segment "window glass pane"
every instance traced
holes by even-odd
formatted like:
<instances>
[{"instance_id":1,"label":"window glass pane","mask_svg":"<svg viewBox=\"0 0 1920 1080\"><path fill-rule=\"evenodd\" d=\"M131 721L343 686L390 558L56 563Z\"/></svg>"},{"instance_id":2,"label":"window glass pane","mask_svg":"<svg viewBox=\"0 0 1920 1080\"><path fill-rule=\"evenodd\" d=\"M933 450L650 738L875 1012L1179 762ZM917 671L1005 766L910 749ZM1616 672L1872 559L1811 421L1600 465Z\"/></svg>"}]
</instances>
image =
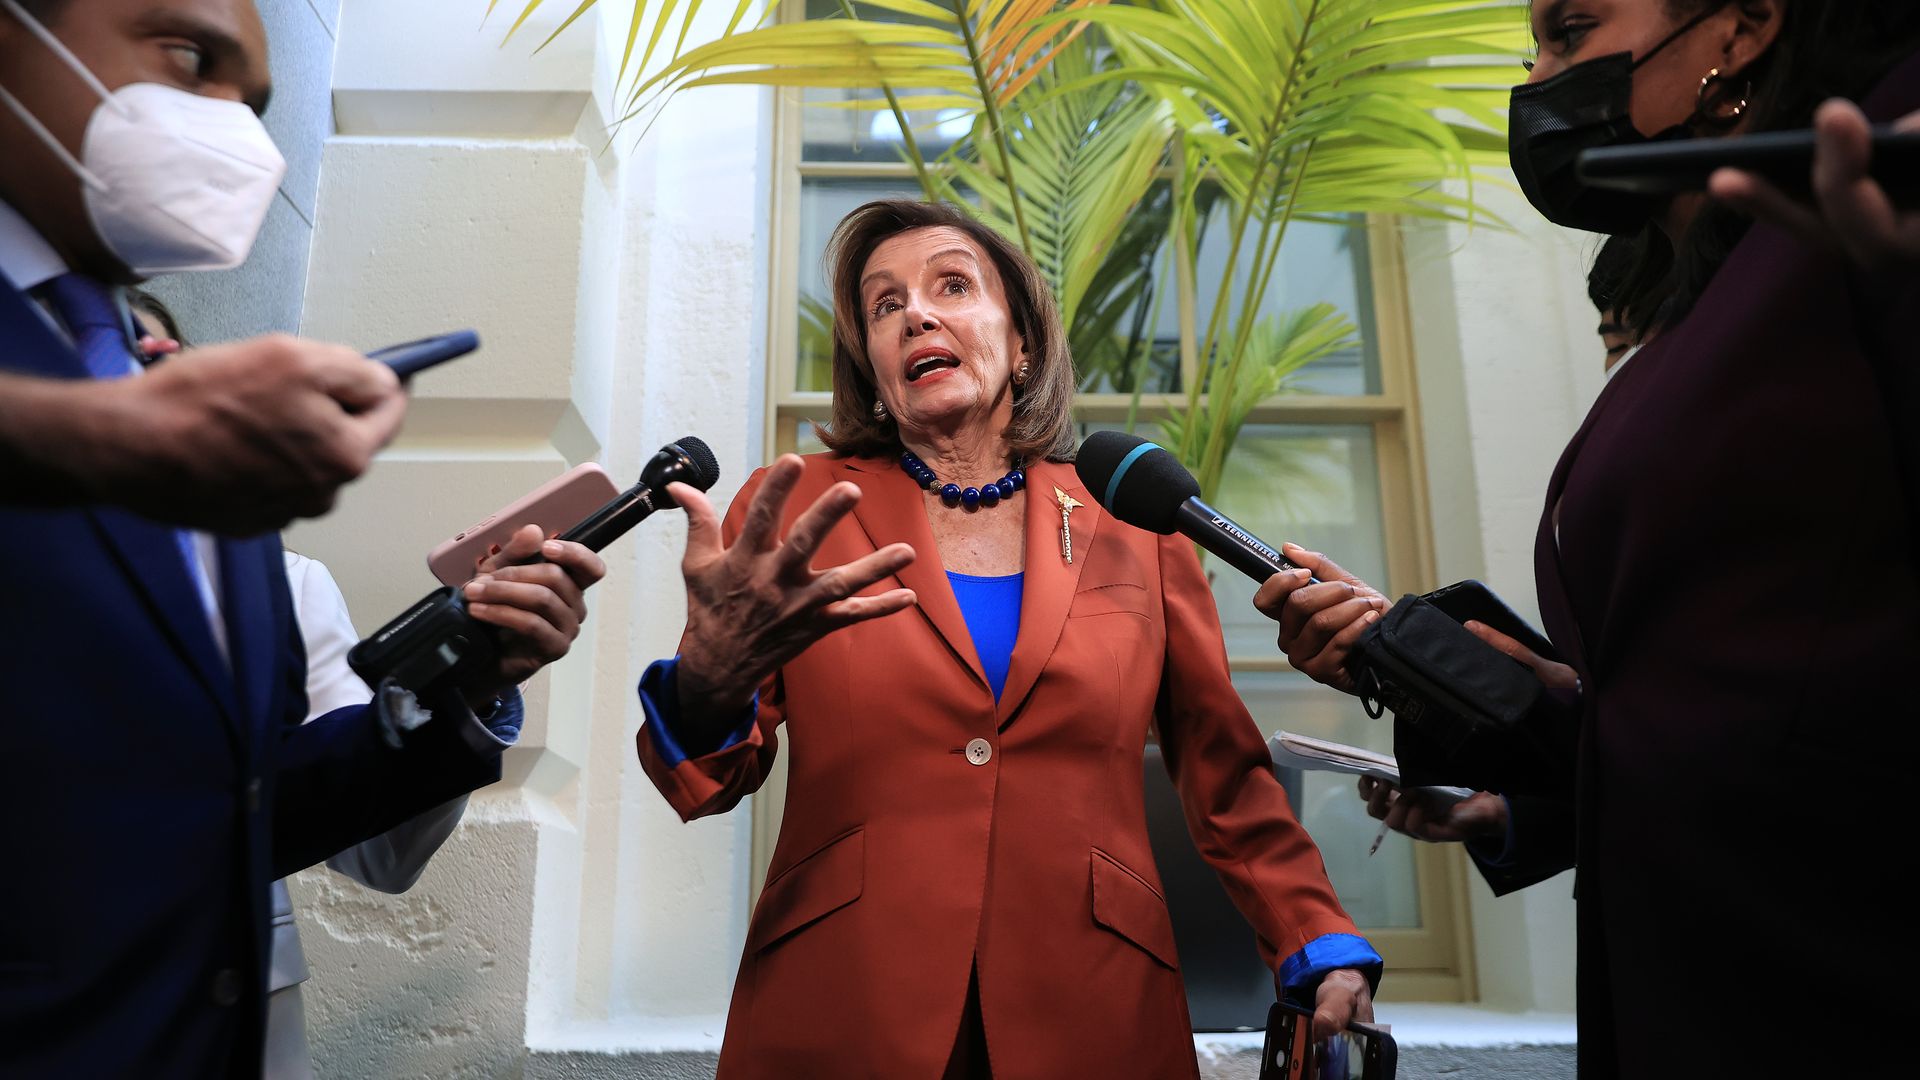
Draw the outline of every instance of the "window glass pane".
<instances>
[{"instance_id":1,"label":"window glass pane","mask_svg":"<svg viewBox=\"0 0 1920 1080\"><path fill-rule=\"evenodd\" d=\"M786 445L780 448L779 452L792 452L804 455L826 451L826 446L819 439L815 429L815 421L811 419L803 419L792 422L787 429ZM827 418L823 414L819 422L824 424Z\"/></svg>"},{"instance_id":2,"label":"window glass pane","mask_svg":"<svg viewBox=\"0 0 1920 1080\"><path fill-rule=\"evenodd\" d=\"M803 89L802 100L808 107L802 110L802 159L809 162L901 162L902 137L899 124L877 85L870 88ZM972 117L965 109L907 109L908 122L923 158L933 160L970 131ZM926 20L856 1L853 6L862 21L926 24ZM842 9L837 0L807 0L807 19L842 18ZM909 88L896 88L896 98L904 100L936 92ZM840 105L858 100L871 107L849 108Z\"/></svg>"},{"instance_id":3,"label":"window glass pane","mask_svg":"<svg viewBox=\"0 0 1920 1080\"><path fill-rule=\"evenodd\" d=\"M1391 595L1391 582L1386 581L1386 547L1380 507L1379 473L1372 428L1367 425L1246 424L1228 456L1221 487L1212 504L1256 536L1276 547L1288 540L1328 555L1350 572ZM1259 585L1208 553L1202 563L1212 581L1230 657L1274 657L1277 626L1251 606ZM1169 441L1155 424L1140 424L1134 433L1165 445ZM1123 427L1119 423L1086 424L1084 431Z\"/></svg>"},{"instance_id":4,"label":"window glass pane","mask_svg":"<svg viewBox=\"0 0 1920 1080\"><path fill-rule=\"evenodd\" d=\"M1317 844L1341 903L1357 925L1364 927L1413 927L1422 925L1412 841L1397 833L1390 833L1375 855L1367 855L1380 824L1368 816L1354 777L1324 772L1306 772L1298 778L1283 775L1283 782L1299 784L1300 817ZM1394 746L1390 721L1368 719L1356 699L1312 682L1307 676L1292 672L1239 672L1234 681L1262 733L1268 736L1281 729L1391 753Z\"/></svg>"},{"instance_id":5,"label":"window glass pane","mask_svg":"<svg viewBox=\"0 0 1920 1080\"><path fill-rule=\"evenodd\" d=\"M1348 225L1298 220L1290 225L1262 303L1262 316L1274 316L1325 302L1356 323L1361 347L1319 359L1295 375L1289 385L1299 392L1340 395L1378 394L1380 383L1366 227L1359 218ZM1231 240L1231 212L1223 201L1209 214L1196 261L1195 321L1198 333L1203 339L1221 291ZM1171 266L1164 258L1156 264L1156 273L1169 292L1154 321L1156 340L1178 346L1179 315L1172 299ZM1251 225L1239 255L1233 288L1236 306L1251 275L1251 249L1259 234Z\"/></svg>"},{"instance_id":6,"label":"window glass pane","mask_svg":"<svg viewBox=\"0 0 1920 1080\"><path fill-rule=\"evenodd\" d=\"M871 162L904 165L907 159L902 156L904 141L897 118L878 89L810 89L803 90L802 135L802 159L812 163ZM945 108L936 110L907 109L908 122L923 159L932 162L970 131L972 115L964 109ZM860 107L817 107L824 103L845 103L855 101L871 103ZM917 92L902 90L897 95L906 99Z\"/></svg>"},{"instance_id":7,"label":"window glass pane","mask_svg":"<svg viewBox=\"0 0 1920 1080\"><path fill-rule=\"evenodd\" d=\"M1380 511L1379 472L1371 426L1364 425L1248 425L1230 453L1215 507L1270 544L1291 541L1328 555L1350 572L1390 594L1392 583L1385 580L1386 546ZM1230 656L1274 656L1276 625L1251 607L1258 584L1209 555L1205 560L1220 608Z\"/></svg>"}]
</instances>

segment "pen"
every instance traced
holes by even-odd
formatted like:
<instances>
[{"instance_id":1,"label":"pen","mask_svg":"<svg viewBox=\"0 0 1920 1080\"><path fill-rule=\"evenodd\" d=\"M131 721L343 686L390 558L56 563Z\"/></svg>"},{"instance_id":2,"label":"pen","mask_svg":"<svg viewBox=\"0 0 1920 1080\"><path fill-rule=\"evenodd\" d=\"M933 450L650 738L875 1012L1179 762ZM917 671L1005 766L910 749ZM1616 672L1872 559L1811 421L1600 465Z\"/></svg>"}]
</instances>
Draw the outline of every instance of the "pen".
<instances>
[{"instance_id":1,"label":"pen","mask_svg":"<svg viewBox=\"0 0 1920 1080\"><path fill-rule=\"evenodd\" d=\"M1390 830L1390 826L1384 820L1368 851L1368 857L1374 856Z\"/></svg>"}]
</instances>

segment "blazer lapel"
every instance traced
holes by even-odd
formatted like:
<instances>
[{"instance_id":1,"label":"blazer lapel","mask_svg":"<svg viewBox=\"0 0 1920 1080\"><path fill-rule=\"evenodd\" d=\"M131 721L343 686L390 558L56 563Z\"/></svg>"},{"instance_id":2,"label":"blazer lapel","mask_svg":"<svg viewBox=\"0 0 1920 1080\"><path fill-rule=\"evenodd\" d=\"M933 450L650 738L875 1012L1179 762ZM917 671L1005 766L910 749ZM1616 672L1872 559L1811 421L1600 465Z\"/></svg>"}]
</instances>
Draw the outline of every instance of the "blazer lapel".
<instances>
[{"instance_id":1,"label":"blazer lapel","mask_svg":"<svg viewBox=\"0 0 1920 1080\"><path fill-rule=\"evenodd\" d=\"M221 656L208 624L208 617L198 588L190 577L172 529L121 510L95 506L88 511L107 546L114 554L128 577L147 602L148 613L161 625L219 706L231 726L240 723L233 675Z\"/></svg>"},{"instance_id":2,"label":"blazer lapel","mask_svg":"<svg viewBox=\"0 0 1920 1080\"><path fill-rule=\"evenodd\" d=\"M88 378L88 373L78 354L54 330L29 296L0 278L0 340L8 345L0 352L0 366L29 374L58 378Z\"/></svg>"},{"instance_id":3,"label":"blazer lapel","mask_svg":"<svg viewBox=\"0 0 1920 1080\"><path fill-rule=\"evenodd\" d=\"M198 589L189 576L172 529L116 508L96 506L85 509L105 544L142 597L152 618L161 625L232 723L237 718L232 678L212 637ZM0 340L7 343L0 365L31 374L54 378L87 379L85 364L39 313L30 298L9 284L0 287Z\"/></svg>"},{"instance_id":4,"label":"blazer lapel","mask_svg":"<svg viewBox=\"0 0 1920 1080\"><path fill-rule=\"evenodd\" d=\"M851 481L860 487L863 495L854 508L854 516L876 549L899 541L912 545L916 559L896 575L899 584L916 592L918 610L983 690L988 685L963 616L946 575L926 515L923 496L904 471L880 459L851 459L835 462L836 479Z\"/></svg>"},{"instance_id":5,"label":"blazer lapel","mask_svg":"<svg viewBox=\"0 0 1920 1080\"><path fill-rule=\"evenodd\" d=\"M1029 693L1058 644L1083 569L1093 550L1093 540L1103 512L1080 484L1076 472L1068 465L1043 461L1027 471L1024 578L1019 631L997 712L998 727L1005 728ZM1074 562L1067 564L1062 551L1060 506L1054 494L1057 489L1082 504L1069 515Z\"/></svg>"},{"instance_id":6,"label":"blazer lapel","mask_svg":"<svg viewBox=\"0 0 1920 1080\"><path fill-rule=\"evenodd\" d=\"M1536 535L1535 560L1536 592L1542 619L1550 635L1571 655L1565 658L1586 676L1590 663L1567 587L1560 555L1558 532L1559 510L1571 472L1600 415L1610 405L1628 379L1646 372L1648 353L1659 346L1659 341L1643 347L1624 368L1617 370L1595 400L1558 461L1550 478L1541 523Z\"/></svg>"}]
</instances>

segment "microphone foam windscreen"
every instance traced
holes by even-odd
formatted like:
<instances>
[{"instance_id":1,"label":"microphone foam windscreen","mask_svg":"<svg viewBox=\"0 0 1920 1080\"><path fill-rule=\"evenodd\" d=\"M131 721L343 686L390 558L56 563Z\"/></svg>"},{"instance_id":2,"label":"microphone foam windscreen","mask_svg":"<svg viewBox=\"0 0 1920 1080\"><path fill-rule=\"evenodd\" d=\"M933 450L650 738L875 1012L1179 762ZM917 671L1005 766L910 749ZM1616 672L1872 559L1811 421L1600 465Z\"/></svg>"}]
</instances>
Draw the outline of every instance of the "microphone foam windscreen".
<instances>
[{"instance_id":1,"label":"microphone foam windscreen","mask_svg":"<svg viewBox=\"0 0 1920 1080\"><path fill-rule=\"evenodd\" d=\"M1189 471L1168 451L1154 443L1119 431L1098 431L1087 438L1076 456L1076 471L1090 494L1115 517L1137 527L1165 535L1175 532L1176 511L1188 499L1199 495L1199 486Z\"/></svg>"},{"instance_id":2,"label":"microphone foam windscreen","mask_svg":"<svg viewBox=\"0 0 1920 1080\"><path fill-rule=\"evenodd\" d=\"M719 467L715 455L704 441L693 436L677 439L673 445L677 446L692 466L694 475L687 481L702 492L710 490L719 477Z\"/></svg>"}]
</instances>

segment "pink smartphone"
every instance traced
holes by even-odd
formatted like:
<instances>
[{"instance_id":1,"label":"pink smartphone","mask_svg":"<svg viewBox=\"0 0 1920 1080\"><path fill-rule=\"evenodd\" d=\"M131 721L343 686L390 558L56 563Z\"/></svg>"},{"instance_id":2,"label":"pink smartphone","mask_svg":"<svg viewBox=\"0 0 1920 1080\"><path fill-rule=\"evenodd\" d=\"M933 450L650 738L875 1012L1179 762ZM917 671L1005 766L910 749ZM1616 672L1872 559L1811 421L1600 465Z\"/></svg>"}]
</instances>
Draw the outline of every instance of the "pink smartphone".
<instances>
[{"instance_id":1,"label":"pink smartphone","mask_svg":"<svg viewBox=\"0 0 1920 1080\"><path fill-rule=\"evenodd\" d=\"M618 496L620 490L599 465L589 462L574 468L460 532L436 547L427 557L428 568L445 585L461 585L476 575L478 564L505 544L516 531L528 524L537 524L549 538L569 529Z\"/></svg>"}]
</instances>

